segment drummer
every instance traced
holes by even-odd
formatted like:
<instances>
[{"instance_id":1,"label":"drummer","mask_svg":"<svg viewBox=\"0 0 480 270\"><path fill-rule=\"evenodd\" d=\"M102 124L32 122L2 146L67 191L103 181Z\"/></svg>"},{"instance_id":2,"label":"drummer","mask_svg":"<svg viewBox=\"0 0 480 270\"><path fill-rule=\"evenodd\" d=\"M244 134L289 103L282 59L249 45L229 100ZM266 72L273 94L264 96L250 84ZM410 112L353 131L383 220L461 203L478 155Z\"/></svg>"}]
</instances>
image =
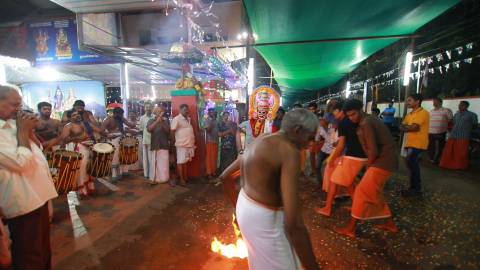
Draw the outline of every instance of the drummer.
<instances>
[{"instance_id":1,"label":"drummer","mask_svg":"<svg viewBox=\"0 0 480 270\"><path fill-rule=\"evenodd\" d=\"M94 185L93 178L87 174L87 165L89 160L90 152L89 148L93 143L94 136L93 131L104 135L104 131L94 125L91 125L91 132L86 126L79 112L74 110L66 112L68 119L70 119L70 123L66 124L61 133L58 137L50 141L45 148L47 150L55 145L61 144L67 144L67 150L74 151L82 154L83 156L80 166L78 177L78 193L82 196L86 196L94 192Z\"/></svg>"},{"instance_id":2,"label":"drummer","mask_svg":"<svg viewBox=\"0 0 480 270\"><path fill-rule=\"evenodd\" d=\"M127 120L124 116L124 109L116 107L118 108L114 108L112 116L108 116L102 124L102 128L107 132L107 136L115 147L115 151L112 163L112 180L119 180L122 176L124 174L128 173L128 165L124 165L120 164L119 151L120 153L120 141L123 136L128 133L135 135L136 131L132 129L137 125Z\"/></svg>"},{"instance_id":3,"label":"drummer","mask_svg":"<svg viewBox=\"0 0 480 270\"><path fill-rule=\"evenodd\" d=\"M62 116L62 123L65 124L69 122L70 120L68 112L72 112L75 111L79 112L80 116L82 116L83 120L83 121L87 122L87 127L88 129L88 124L97 125L99 125L98 124L92 112L87 110L85 110L85 102L82 100L76 100L73 105L73 108L64 112Z\"/></svg>"},{"instance_id":4,"label":"drummer","mask_svg":"<svg viewBox=\"0 0 480 270\"><path fill-rule=\"evenodd\" d=\"M62 129L62 125L60 121L56 119L51 118L51 114L52 106L49 102L40 102L37 106L39 115L38 118L38 123L35 129L35 133L45 147L51 139L55 139L61 133Z\"/></svg>"}]
</instances>

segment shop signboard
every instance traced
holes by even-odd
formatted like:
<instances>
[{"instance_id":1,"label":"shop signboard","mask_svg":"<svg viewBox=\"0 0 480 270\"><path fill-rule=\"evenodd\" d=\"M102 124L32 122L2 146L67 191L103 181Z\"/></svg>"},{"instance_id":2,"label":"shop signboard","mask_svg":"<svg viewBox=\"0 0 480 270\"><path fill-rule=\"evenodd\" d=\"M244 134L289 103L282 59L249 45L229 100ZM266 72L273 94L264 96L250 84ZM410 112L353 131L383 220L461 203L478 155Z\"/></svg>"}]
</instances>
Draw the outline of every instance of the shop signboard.
<instances>
[{"instance_id":1,"label":"shop signboard","mask_svg":"<svg viewBox=\"0 0 480 270\"><path fill-rule=\"evenodd\" d=\"M78 50L77 33L76 20L72 19L59 19L57 20L32 23L28 25L28 30L29 44L33 53L36 65L77 64L89 64L113 62L113 61L105 57L92 53Z\"/></svg>"}]
</instances>

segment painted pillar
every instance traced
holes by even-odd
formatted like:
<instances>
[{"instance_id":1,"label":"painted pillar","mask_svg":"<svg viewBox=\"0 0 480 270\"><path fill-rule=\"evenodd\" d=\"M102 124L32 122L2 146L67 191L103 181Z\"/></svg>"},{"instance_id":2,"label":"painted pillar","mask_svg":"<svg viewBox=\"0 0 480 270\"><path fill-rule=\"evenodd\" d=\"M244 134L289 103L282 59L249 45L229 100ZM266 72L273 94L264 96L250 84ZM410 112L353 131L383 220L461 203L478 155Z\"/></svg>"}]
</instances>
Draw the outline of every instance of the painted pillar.
<instances>
[{"instance_id":1,"label":"painted pillar","mask_svg":"<svg viewBox=\"0 0 480 270\"><path fill-rule=\"evenodd\" d=\"M172 98L172 118L179 114L179 107L183 104L187 104L189 108L190 112L191 123L193 127L195 136L195 155L192 161L188 163L188 177L200 177L205 176L205 156L206 154L205 137L203 133L200 128L199 117L203 108L200 108L198 105L199 98L198 93L195 89L187 89L185 90L175 90L171 92Z\"/></svg>"}]
</instances>

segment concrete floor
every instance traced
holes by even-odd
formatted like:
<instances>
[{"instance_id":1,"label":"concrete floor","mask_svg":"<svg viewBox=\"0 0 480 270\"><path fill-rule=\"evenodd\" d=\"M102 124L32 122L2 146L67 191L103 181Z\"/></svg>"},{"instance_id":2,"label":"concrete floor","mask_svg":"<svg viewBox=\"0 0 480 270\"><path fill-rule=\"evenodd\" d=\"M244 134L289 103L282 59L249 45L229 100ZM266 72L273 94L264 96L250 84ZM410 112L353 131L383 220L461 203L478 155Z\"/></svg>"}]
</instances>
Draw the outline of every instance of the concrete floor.
<instances>
[{"instance_id":1,"label":"concrete floor","mask_svg":"<svg viewBox=\"0 0 480 270\"><path fill-rule=\"evenodd\" d=\"M61 197L54 201L55 214L52 229L53 261L54 269L133 269L248 269L247 260L224 258L209 251L210 243L215 235L224 242L233 242L235 237L230 223L233 209L223 197L222 188L199 180L184 188L179 186L172 188L167 185L150 186L138 173L115 184L119 191L113 191L97 181L97 193L94 197L77 202L75 196ZM338 202L332 218L324 218L314 213L313 208L323 204L324 195L311 179L301 179L301 195L304 205L304 215L319 264L326 269L480 269L480 166L476 166L468 172L457 172L441 170L425 163L422 172L426 194L423 199L404 199L399 196L399 190L408 184L404 169L393 176L386 186L386 196L390 204L400 231L396 234L388 234L375 229L369 223L358 226L356 240L349 240L333 232L332 227L345 224L350 214L341 205L350 205L350 201Z\"/></svg>"}]
</instances>

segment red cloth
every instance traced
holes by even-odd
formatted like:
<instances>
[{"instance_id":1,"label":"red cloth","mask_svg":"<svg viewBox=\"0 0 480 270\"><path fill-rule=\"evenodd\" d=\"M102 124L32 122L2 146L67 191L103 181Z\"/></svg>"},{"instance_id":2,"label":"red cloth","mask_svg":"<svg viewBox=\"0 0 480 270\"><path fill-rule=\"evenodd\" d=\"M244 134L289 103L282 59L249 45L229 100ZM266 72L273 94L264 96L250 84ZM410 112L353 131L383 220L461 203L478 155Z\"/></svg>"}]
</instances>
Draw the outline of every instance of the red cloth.
<instances>
[{"instance_id":1,"label":"red cloth","mask_svg":"<svg viewBox=\"0 0 480 270\"><path fill-rule=\"evenodd\" d=\"M444 148L442 156L440 162L439 166L443 168L457 170L464 170L468 168L469 164L468 150L469 144L469 139L459 139L449 138Z\"/></svg>"},{"instance_id":2,"label":"red cloth","mask_svg":"<svg viewBox=\"0 0 480 270\"><path fill-rule=\"evenodd\" d=\"M207 142L206 147L206 171L207 175L213 175L215 174L217 169L218 149L218 145L217 143Z\"/></svg>"},{"instance_id":3,"label":"red cloth","mask_svg":"<svg viewBox=\"0 0 480 270\"><path fill-rule=\"evenodd\" d=\"M10 237L12 241L12 249L13 269L20 270L40 269L45 270L51 269L51 257L50 234L50 229L48 207L47 202L43 206L27 214L6 220L10 233Z\"/></svg>"},{"instance_id":4,"label":"red cloth","mask_svg":"<svg viewBox=\"0 0 480 270\"><path fill-rule=\"evenodd\" d=\"M279 129L276 125L272 125L272 133L275 133L279 131Z\"/></svg>"}]
</instances>

